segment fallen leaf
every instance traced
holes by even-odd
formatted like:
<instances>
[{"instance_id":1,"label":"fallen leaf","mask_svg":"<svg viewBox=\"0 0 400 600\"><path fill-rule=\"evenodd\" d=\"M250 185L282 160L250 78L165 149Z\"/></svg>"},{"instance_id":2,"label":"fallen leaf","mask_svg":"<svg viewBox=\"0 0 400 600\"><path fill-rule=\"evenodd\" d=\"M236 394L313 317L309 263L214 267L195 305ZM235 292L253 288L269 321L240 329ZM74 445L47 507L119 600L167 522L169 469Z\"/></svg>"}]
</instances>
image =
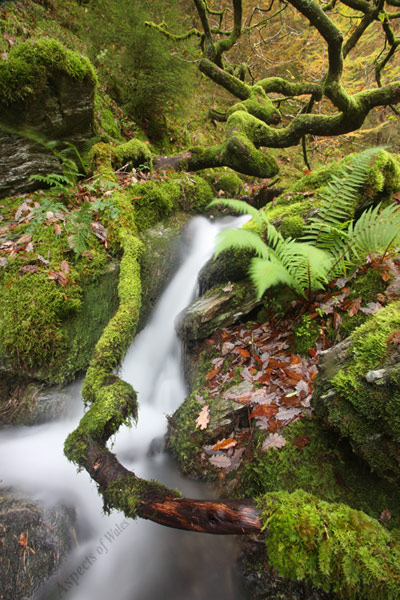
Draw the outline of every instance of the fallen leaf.
<instances>
[{"instance_id":1,"label":"fallen leaf","mask_svg":"<svg viewBox=\"0 0 400 600\"><path fill-rule=\"evenodd\" d=\"M265 451L271 448L275 448L279 449L285 446L286 444L286 440L284 437L277 433L272 433L274 434L269 434L269 436L265 439L261 448Z\"/></svg>"},{"instance_id":2,"label":"fallen leaf","mask_svg":"<svg viewBox=\"0 0 400 600\"><path fill-rule=\"evenodd\" d=\"M248 350L241 348L237 348L237 352L243 357L245 358L249 358L250 356L250 352Z\"/></svg>"},{"instance_id":3,"label":"fallen leaf","mask_svg":"<svg viewBox=\"0 0 400 600\"><path fill-rule=\"evenodd\" d=\"M254 409L249 416L249 418L260 417L264 417L268 418L272 417L278 413L279 409L276 405L268 404L261 404Z\"/></svg>"},{"instance_id":4,"label":"fallen leaf","mask_svg":"<svg viewBox=\"0 0 400 600\"><path fill-rule=\"evenodd\" d=\"M20 271L23 273L34 273L38 271L39 269L40 268L36 265L27 265L22 267L21 267Z\"/></svg>"},{"instance_id":5,"label":"fallen leaf","mask_svg":"<svg viewBox=\"0 0 400 600\"><path fill-rule=\"evenodd\" d=\"M95 236L99 238L102 242L106 241L107 235L107 231L106 229L101 223L97 222L91 222L90 226Z\"/></svg>"},{"instance_id":6,"label":"fallen leaf","mask_svg":"<svg viewBox=\"0 0 400 600\"><path fill-rule=\"evenodd\" d=\"M227 438L219 441L214 445L212 449L215 450L227 450L227 449L235 447L237 445L237 441L233 438Z\"/></svg>"},{"instance_id":7,"label":"fallen leaf","mask_svg":"<svg viewBox=\"0 0 400 600\"><path fill-rule=\"evenodd\" d=\"M310 440L308 436L306 435L300 435L302 436L298 436L295 440L292 441L292 445L301 450L302 448L310 443Z\"/></svg>"},{"instance_id":8,"label":"fallen leaf","mask_svg":"<svg viewBox=\"0 0 400 600\"><path fill-rule=\"evenodd\" d=\"M53 226L55 235L60 235L62 233L62 229L60 225L57 223L53 223Z\"/></svg>"},{"instance_id":9,"label":"fallen leaf","mask_svg":"<svg viewBox=\"0 0 400 600\"><path fill-rule=\"evenodd\" d=\"M226 468L230 466L231 464L231 460L227 456L221 455L217 455L209 457L209 462L214 466L220 468Z\"/></svg>"},{"instance_id":10,"label":"fallen leaf","mask_svg":"<svg viewBox=\"0 0 400 600\"><path fill-rule=\"evenodd\" d=\"M212 369L207 373L205 378L207 382L211 380L220 372L221 368L222 367L217 367L213 369Z\"/></svg>"},{"instance_id":11,"label":"fallen leaf","mask_svg":"<svg viewBox=\"0 0 400 600\"><path fill-rule=\"evenodd\" d=\"M66 260L64 260L61 262L60 269L63 271L68 274L70 271L69 265L68 264Z\"/></svg>"},{"instance_id":12,"label":"fallen leaf","mask_svg":"<svg viewBox=\"0 0 400 600\"><path fill-rule=\"evenodd\" d=\"M222 287L222 291L227 292L231 292L233 289L233 284L230 282L228 282L227 287L226 285L223 289Z\"/></svg>"},{"instance_id":13,"label":"fallen leaf","mask_svg":"<svg viewBox=\"0 0 400 600\"><path fill-rule=\"evenodd\" d=\"M49 264L49 260L46 259L40 254L37 255L38 260L39 260L45 264Z\"/></svg>"},{"instance_id":14,"label":"fallen leaf","mask_svg":"<svg viewBox=\"0 0 400 600\"><path fill-rule=\"evenodd\" d=\"M200 428L202 430L206 429L209 422L209 406L205 404L201 410L197 419L196 420L196 428Z\"/></svg>"},{"instance_id":15,"label":"fallen leaf","mask_svg":"<svg viewBox=\"0 0 400 600\"><path fill-rule=\"evenodd\" d=\"M380 517L380 519L384 521L390 521L392 517L391 513L386 509L385 509L381 512Z\"/></svg>"},{"instance_id":16,"label":"fallen leaf","mask_svg":"<svg viewBox=\"0 0 400 600\"><path fill-rule=\"evenodd\" d=\"M222 356L225 356L232 351L234 347L235 347L233 343L229 342L224 342L222 345L221 352Z\"/></svg>"},{"instance_id":17,"label":"fallen leaf","mask_svg":"<svg viewBox=\"0 0 400 600\"><path fill-rule=\"evenodd\" d=\"M360 310L362 301L360 297L358 297L352 301L350 305L347 309L348 314L351 316L353 316Z\"/></svg>"},{"instance_id":18,"label":"fallen leaf","mask_svg":"<svg viewBox=\"0 0 400 600\"><path fill-rule=\"evenodd\" d=\"M24 245L30 242L32 237L32 234L25 234L16 241L16 244L19 245Z\"/></svg>"}]
</instances>

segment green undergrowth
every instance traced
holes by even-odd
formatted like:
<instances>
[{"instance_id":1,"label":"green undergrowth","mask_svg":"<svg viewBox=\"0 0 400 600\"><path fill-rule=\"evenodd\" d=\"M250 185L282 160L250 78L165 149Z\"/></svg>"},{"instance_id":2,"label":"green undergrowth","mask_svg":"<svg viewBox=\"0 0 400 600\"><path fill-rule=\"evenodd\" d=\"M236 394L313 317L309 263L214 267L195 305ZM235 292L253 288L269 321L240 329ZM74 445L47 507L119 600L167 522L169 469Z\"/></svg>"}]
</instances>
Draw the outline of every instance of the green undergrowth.
<instances>
[{"instance_id":1,"label":"green undergrowth","mask_svg":"<svg viewBox=\"0 0 400 600\"><path fill-rule=\"evenodd\" d=\"M287 235L298 237L302 228L302 220L305 222L320 205L319 194L323 193L331 177L340 173L343 164L348 164L353 155L349 155L340 161L331 163L326 167L321 167L304 176L294 183L280 196L274 201L273 206L269 205L263 209L268 219L283 228ZM398 157L382 149L377 155L371 167L366 183L356 196L353 211L354 215L374 204L388 200L392 194L400 190L400 162Z\"/></svg>"},{"instance_id":2,"label":"green undergrowth","mask_svg":"<svg viewBox=\"0 0 400 600\"><path fill-rule=\"evenodd\" d=\"M268 493L259 499L264 527L266 528L266 547L270 562L279 574L295 580L306 580L344 600L396 600L400 593L400 531L388 532L374 519L343 504L334 504L325 502L301 490L291 493L285 491Z\"/></svg>"}]
</instances>

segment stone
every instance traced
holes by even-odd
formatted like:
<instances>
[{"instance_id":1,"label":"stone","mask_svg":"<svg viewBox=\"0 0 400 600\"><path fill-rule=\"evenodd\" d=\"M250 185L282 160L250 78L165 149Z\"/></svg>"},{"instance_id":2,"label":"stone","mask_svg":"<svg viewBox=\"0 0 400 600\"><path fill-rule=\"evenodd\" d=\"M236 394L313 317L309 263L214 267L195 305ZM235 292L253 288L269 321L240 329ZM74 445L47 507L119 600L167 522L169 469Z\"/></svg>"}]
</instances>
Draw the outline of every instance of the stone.
<instances>
[{"instance_id":1,"label":"stone","mask_svg":"<svg viewBox=\"0 0 400 600\"><path fill-rule=\"evenodd\" d=\"M178 335L184 342L188 343L209 337L218 329L232 325L247 315L261 303L252 284L247 280L235 283L230 283L213 288L193 303L178 315L176 319L176 328Z\"/></svg>"},{"instance_id":2,"label":"stone","mask_svg":"<svg viewBox=\"0 0 400 600\"><path fill-rule=\"evenodd\" d=\"M86 144L93 136L94 128L94 97L95 83L92 77L75 78L59 70L49 71L46 84L32 96L12 102L0 103L0 198L30 191L37 189L38 183L29 179L31 175L43 175L62 172L60 161L47 144L57 140L57 150L64 148L66 142L72 144L82 153Z\"/></svg>"},{"instance_id":3,"label":"stone","mask_svg":"<svg viewBox=\"0 0 400 600\"><path fill-rule=\"evenodd\" d=\"M0 546L1 550L0 569L0 579L1 599L6 600L29 600L43 583L54 573L69 554L73 546L72 534L74 523L74 513L64 506L45 508L21 494L9 488L0 489Z\"/></svg>"}]
</instances>

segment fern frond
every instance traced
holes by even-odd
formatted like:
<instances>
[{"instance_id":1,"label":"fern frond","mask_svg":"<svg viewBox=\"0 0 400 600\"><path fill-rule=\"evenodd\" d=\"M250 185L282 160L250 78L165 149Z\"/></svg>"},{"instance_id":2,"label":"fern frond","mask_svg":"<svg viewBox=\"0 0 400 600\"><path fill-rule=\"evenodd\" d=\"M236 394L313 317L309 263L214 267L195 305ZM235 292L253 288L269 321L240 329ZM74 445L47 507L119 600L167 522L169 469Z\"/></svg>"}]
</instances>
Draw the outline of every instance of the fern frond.
<instances>
[{"instance_id":1,"label":"fern frond","mask_svg":"<svg viewBox=\"0 0 400 600\"><path fill-rule=\"evenodd\" d=\"M257 233L247 230L241 229L237 230L233 229L227 229L220 232L217 236L216 241L216 245L214 253L215 258L225 250L230 249L243 249L250 250L259 256L268 259L271 253L271 249L262 241Z\"/></svg>"},{"instance_id":2,"label":"fern frond","mask_svg":"<svg viewBox=\"0 0 400 600\"><path fill-rule=\"evenodd\" d=\"M285 284L293 288L301 294L301 290L294 279L283 265L279 261L273 260L265 260L261 258L252 258L249 268L249 275L257 291L258 298L261 298L265 291L271 287L278 284Z\"/></svg>"},{"instance_id":3,"label":"fern frond","mask_svg":"<svg viewBox=\"0 0 400 600\"><path fill-rule=\"evenodd\" d=\"M336 255L336 262L339 258L343 258L349 261L359 261L369 253L374 252L385 255L391 249L400 245L400 211L399 207L395 205L390 205L381 211L379 205L369 209L363 213L357 222L350 224L347 234L347 242L341 254Z\"/></svg>"},{"instance_id":4,"label":"fern frond","mask_svg":"<svg viewBox=\"0 0 400 600\"><path fill-rule=\"evenodd\" d=\"M311 242L319 246L327 248L326 233L329 228L340 227L340 223L348 220L352 218L357 193L362 185L364 185L370 171L371 160L382 148L378 147L374 147L353 156L350 164L342 166L341 171L336 175L332 176L325 190L320 195L322 203L317 217L310 219L310 224L306 233L303 238L305 242Z\"/></svg>"},{"instance_id":5,"label":"fern frond","mask_svg":"<svg viewBox=\"0 0 400 600\"><path fill-rule=\"evenodd\" d=\"M242 214L248 214L252 217L260 228L263 224L263 220L260 215L258 210L246 202L241 200L233 199L224 199L216 199L209 203L208 208L219 205L232 209L236 212Z\"/></svg>"}]
</instances>

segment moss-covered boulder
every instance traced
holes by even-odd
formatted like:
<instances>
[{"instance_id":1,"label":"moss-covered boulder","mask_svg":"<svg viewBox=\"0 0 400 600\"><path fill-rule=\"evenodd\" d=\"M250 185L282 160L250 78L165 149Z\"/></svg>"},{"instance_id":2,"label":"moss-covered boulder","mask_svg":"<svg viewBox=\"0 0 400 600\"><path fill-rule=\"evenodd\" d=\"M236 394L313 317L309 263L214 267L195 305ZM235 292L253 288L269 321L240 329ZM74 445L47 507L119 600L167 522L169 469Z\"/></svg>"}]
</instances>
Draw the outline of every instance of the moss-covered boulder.
<instances>
[{"instance_id":1,"label":"moss-covered boulder","mask_svg":"<svg viewBox=\"0 0 400 600\"><path fill-rule=\"evenodd\" d=\"M390 304L371 317L362 325L353 332L349 339L327 351L322 360L313 398L313 404L316 415L341 435L349 439L354 450L361 457L380 475L395 481L400 480L400 355L398 346L400 337L400 303L397 301Z\"/></svg>"},{"instance_id":2,"label":"moss-covered boulder","mask_svg":"<svg viewBox=\"0 0 400 600\"><path fill-rule=\"evenodd\" d=\"M93 103L96 78L92 65L87 58L67 49L54 39L38 39L21 43L11 48L6 59L0 62L0 197L27 191L37 188L37 182L28 180L31 175L44 175L61 171L61 163L53 148L49 146L49 142L57 142L57 152L62 149L66 142L73 144L80 152L93 134Z\"/></svg>"},{"instance_id":3,"label":"moss-covered boulder","mask_svg":"<svg viewBox=\"0 0 400 600\"><path fill-rule=\"evenodd\" d=\"M37 503L9 489L1 489L0 494L0 545L1 549L0 572L0 579L1 597L5 600L32 598L34 594L45 580L49 578L66 558L74 545L72 534L74 523L72 513L65 507L44 508Z\"/></svg>"}]
</instances>

